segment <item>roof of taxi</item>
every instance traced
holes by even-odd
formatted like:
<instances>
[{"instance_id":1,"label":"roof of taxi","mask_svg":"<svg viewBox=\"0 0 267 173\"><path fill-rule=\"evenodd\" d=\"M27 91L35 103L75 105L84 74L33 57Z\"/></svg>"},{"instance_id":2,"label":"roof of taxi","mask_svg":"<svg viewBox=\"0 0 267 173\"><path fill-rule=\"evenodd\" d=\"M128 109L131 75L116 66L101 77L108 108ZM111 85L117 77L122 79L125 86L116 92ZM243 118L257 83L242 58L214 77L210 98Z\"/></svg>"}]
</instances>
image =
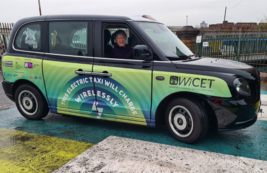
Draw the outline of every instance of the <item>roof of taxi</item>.
<instances>
[{"instance_id":1,"label":"roof of taxi","mask_svg":"<svg viewBox=\"0 0 267 173\"><path fill-rule=\"evenodd\" d=\"M78 20L76 19L80 20L85 19L83 20L93 19L98 20L102 19L117 20L131 20L131 18L123 16L119 16L103 15L47 15L45 19L45 20L62 19L72 20L70 19Z\"/></svg>"},{"instance_id":2,"label":"roof of taxi","mask_svg":"<svg viewBox=\"0 0 267 173\"><path fill-rule=\"evenodd\" d=\"M152 20L144 17L145 15L143 16L141 15L129 17L123 16L104 15L46 15L42 16L37 16L20 19L21 20L17 21L13 27L13 30L16 30L21 26L27 23L32 22L43 21L62 20L122 20L127 21L125 20L142 21L153 22L157 22L156 20Z\"/></svg>"},{"instance_id":3,"label":"roof of taxi","mask_svg":"<svg viewBox=\"0 0 267 173\"><path fill-rule=\"evenodd\" d=\"M123 16L105 15L45 15L43 16L36 16L32 17L24 18L18 21L20 23L25 23L35 21L42 21L59 20L106 20L130 20L147 21L154 21L143 17L141 16L143 15L137 16L132 16L131 18L129 17Z\"/></svg>"}]
</instances>

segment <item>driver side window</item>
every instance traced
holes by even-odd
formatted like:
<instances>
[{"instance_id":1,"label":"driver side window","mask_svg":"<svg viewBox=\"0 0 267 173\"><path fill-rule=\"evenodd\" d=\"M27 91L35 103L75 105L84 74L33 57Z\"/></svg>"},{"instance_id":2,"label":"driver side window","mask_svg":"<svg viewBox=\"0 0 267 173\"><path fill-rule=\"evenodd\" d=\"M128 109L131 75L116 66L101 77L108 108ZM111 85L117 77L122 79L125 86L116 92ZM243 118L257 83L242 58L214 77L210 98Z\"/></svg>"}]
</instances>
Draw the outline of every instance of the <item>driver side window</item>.
<instances>
[{"instance_id":1,"label":"driver side window","mask_svg":"<svg viewBox=\"0 0 267 173\"><path fill-rule=\"evenodd\" d=\"M110 24L112 25L108 25L104 28L103 35L103 43L104 43L103 47L103 51L104 57L112 58L127 59L134 59L133 52L133 48L137 45L143 45L143 44L131 31L130 29L123 25L114 25Z\"/></svg>"}]
</instances>

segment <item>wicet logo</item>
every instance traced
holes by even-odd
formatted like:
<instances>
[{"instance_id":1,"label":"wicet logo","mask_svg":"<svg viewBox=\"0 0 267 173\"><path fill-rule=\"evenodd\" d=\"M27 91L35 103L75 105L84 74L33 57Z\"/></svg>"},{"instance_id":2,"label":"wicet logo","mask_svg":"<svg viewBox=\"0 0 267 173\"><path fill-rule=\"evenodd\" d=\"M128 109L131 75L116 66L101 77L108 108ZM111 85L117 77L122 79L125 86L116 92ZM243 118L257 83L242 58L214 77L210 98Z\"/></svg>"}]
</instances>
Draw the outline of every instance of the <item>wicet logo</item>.
<instances>
[{"instance_id":1,"label":"wicet logo","mask_svg":"<svg viewBox=\"0 0 267 173\"><path fill-rule=\"evenodd\" d=\"M182 86L180 85L186 86L190 86L204 88L210 88L212 87L212 83L215 82L215 79L195 78L188 77L190 78L183 77L171 76L170 79L170 85L177 85Z\"/></svg>"}]
</instances>

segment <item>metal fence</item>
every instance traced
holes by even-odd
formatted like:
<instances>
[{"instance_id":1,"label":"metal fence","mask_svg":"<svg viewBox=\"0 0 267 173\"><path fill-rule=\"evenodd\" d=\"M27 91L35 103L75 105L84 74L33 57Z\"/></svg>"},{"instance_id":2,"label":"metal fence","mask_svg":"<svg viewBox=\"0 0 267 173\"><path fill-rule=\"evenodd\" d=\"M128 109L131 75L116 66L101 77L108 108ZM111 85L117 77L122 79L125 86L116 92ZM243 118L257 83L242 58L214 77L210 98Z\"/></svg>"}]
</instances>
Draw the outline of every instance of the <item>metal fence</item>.
<instances>
[{"instance_id":1,"label":"metal fence","mask_svg":"<svg viewBox=\"0 0 267 173\"><path fill-rule=\"evenodd\" d=\"M267 72L267 32L260 32L256 33L244 33L220 34L214 35L214 34L202 36L201 43L196 43L196 55L210 57L227 59L237 61L243 62L251 65L258 69L261 72Z\"/></svg>"},{"instance_id":2,"label":"metal fence","mask_svg":"<svg viewBox=\"0 0 267 173\"><path fill-rule=\"evenodd\" d=\"M11 30L12 30L14 24L12 23L0 23L0 42L2 49L3 52L6 52L7 45L9 40Z\"/></svg>"}]
</instances>

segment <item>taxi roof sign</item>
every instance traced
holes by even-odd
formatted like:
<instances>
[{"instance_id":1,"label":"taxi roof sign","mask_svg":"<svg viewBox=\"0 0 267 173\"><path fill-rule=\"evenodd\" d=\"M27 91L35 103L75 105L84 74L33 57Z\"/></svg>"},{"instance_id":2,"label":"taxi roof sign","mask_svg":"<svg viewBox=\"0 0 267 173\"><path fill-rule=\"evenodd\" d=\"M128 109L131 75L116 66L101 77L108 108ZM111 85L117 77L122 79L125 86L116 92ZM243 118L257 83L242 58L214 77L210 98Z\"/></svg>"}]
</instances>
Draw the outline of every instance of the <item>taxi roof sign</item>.
<instances>
[{"instance_id":1,"label":"taxi roof sign","mask_svg":"<svg viewBox=\"0 0 267 173\"><path fill-rule=\"evenodd\" d=\"M145 18L156 21L157 20L152 17L148 15L144 15L141 17Z\"/></svg>"}]
</instances>

